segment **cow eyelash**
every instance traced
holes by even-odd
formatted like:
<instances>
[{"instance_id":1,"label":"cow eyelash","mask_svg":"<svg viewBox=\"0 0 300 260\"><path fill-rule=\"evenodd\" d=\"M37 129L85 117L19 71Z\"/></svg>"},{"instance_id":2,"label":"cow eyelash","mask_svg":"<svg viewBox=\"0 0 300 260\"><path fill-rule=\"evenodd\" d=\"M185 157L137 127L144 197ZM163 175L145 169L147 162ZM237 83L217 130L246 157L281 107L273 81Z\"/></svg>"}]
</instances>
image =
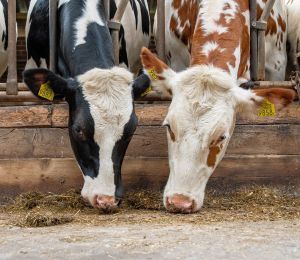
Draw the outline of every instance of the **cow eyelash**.
<instances>
[{"instance_id":1,"label":"cow eyelash","mask_svg":"<svg viewBox=\"0 0 300 260\"><path fill-rule=\"evenodd\" d=\"M168 124L164 124L163 126L167 127L168 131L172 141L175 141L175 135L171 128L172 127Z\"/></svg>"},{"instance_id":2,"label":"cow eyelash","mask_svg":"<svg viewBox=\"0 0 300 260\"><path fill-rule=\"evenodd\" d=\"M225 140L227 138L225 134L221 136L220 135L219 140L220 142Z\"/></svg>"}]
</instances>

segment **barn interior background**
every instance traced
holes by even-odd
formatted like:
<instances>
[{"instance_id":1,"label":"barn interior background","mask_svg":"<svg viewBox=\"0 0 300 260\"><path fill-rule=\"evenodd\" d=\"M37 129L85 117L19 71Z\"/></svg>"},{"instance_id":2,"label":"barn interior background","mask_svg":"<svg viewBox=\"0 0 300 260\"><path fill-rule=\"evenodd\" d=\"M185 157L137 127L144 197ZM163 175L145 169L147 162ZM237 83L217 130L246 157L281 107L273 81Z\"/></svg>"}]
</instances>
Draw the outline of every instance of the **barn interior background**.
<instances>
[{"instance_id":1,"label":"barn interior background","mask_svg":"<svg viewBox=\"0 0 300 260\"><path fill-rule=\"evenodd\" d=\"M58 192L62 192L72 188L81 188L82 179L80 171L75 160L70 146L67 127L68 117L68 108L65 103L29 102L16 99L1 103L0 112L0 189L2 195L12 195L31 190ZM233 186L253 184L291 184L296 185L300 183L300 105L296 103L281 112L275 118L238 118L237 125L225 157L210 180L208 185L215 185L219 187L229 184ZM168 172L167 144L165 129L161 126L162 120L167 110L169 102L137 102L136 110L139 117L139 126L129 146L123 166L123 179L127 188L142 188L161 189L167 180ZM28 6L29 0L17 0L18 37L17 46L17 59L18 81L22 81L21 75L26 61L25 32L26 13ZM153 18L156 1L149 1ZM2 83L6 81L6 74L1 79Z\"/></svg>"}]
</instances>

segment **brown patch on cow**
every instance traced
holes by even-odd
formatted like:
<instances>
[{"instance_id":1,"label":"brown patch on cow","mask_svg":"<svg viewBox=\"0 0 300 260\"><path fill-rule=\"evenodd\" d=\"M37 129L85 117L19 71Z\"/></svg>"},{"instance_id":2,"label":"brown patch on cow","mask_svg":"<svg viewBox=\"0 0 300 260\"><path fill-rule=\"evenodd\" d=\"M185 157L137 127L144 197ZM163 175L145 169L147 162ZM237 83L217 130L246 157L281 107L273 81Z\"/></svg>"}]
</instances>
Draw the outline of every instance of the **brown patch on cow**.
<instances>
[{"instance_id":1,"label":"brown patch on cow","mask_svg":"<svg viewBox=\"0 0 300 260\"><path fill-rule=\"evenodd\" d=\"M279 26L284 33L286 30L286 23L283 19L281 15L279 15L277 21Z\"/></svg>"},{"instance_id":2,"label":"brown patch on cow","mask_svg":"<svg viewBox=\"0 0 300 260\"><path fill-rule=\"evenodd\" d=\"M227 28L227 31L223 33L214 32L208 35L203 32L203 20L199 16L197 23L192 44L191 65L204 64L212 64L217 67L230 72L229 65L234 67L239 63L238 73L238 77L243 76L246 70L246 67L250 53L250 42L249 29L247 25L247 21L243 15L243 13L249 9L247 1L237 0L238 5L238 9L233 19L227 19L229 14L225 13L220 14L220 17L216 24ZM209 42L216 42L219 46L207 55L203 52L203 46ZM241 52L241 60L237 62L234 52L240 46ZM228 3L223 6L224 11L232 7Z\"/></svg>"},{"instance_id":3,"label":"brown patch on cow","mask_svg":"<svg viewBox=\"0 0 300 260\"><path fill-rule=\"evenodd\" d=\"M181 2L181 0L173 0L172 5L174 9L176 9L180 8Z\"/></svg>"},{"instance_id":4,"label":"brown patch on cow","mask_svg":"<svg viewBox=\"0 0 300 260\"><path fill-rule=\"evenodd\" d=\"M163 62L159 59L158 59L156 55L151 52L148 48L144 47L143 47L140 55L142 63L145 69L154 69L156 73L156 74L160 74L164 71L162 70L168 69L168 66ZM162 76L158 75L157 76L158 78L162 80L164 79Z\"/></svg>"},{"instance_id":5,"label":"brown patch on cow","mask_svg":"<svg viewBox=\"0 0 300 260\"><path fill-rule=\"evenodd\" d=\"M276 34L278 30L276 22L273 17L274 13L275 12L271 12L271 14L268 19L267 24L267 26L266 35L270 34L271 35ZM257 19L259 19L261 17L263 10L257 3L257 9L256 7L257 13ZM265 0L264 3L266 2Z\"/></svg>"},{"instance_id":6,"label":"brown patch on cow","mask_svg":"<svg viewBox=\"0 0 300 260\"><path fill-rule=\"evenodd\" d=\"M296 94L296 92L295 91L291 89L277 88L270 88L268 89L258 89L254 90L254 93L258 96L260 96L266 98L270 101L275 104L276 108L280 110L281 108L285 107L291 103L292 103L295 98Z\"/></svg>"},{"instance_id":7,"label":"brown patch on cow","mask_svg":"<svg viewBox=\"0 0 300 260\"><path fill-rule=\"evenodd\" d=\"M214 168L216 163L217 156L221 150L222 149L218 146L214 145L209 148L209 153L207 159L207 165L210 167Z\"/></svg>"},{"instance_id":8,"label":"brown patch on cow","mask_svg":"<svg viewBox=\"0 0 300 260\"><path fill-rule=\"evenodd\" d=\"M175 11L173 15L171 16L170 23L169 27L171 32L173 32L177 38L181 40L183 44L187 46L190 51L190 49L194 31L198 13L199 8L197 0L184 0L180 1L176 0L173 0L172 5ZM177 15L175 17L175 15L176 10L177 11Z\"/></svg>"}]
</instances>

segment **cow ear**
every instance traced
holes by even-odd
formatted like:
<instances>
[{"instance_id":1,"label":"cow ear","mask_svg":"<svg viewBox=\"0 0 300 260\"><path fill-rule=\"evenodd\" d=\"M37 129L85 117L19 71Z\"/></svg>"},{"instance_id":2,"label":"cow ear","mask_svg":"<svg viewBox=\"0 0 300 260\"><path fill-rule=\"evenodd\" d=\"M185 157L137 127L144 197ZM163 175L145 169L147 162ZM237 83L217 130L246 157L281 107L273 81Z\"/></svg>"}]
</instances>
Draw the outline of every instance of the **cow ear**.
<instances>
[{"instance_id":1,"label":"cow ear","mask_svg":"<svg viewBox=\"0 0 300 260\"><path fill-rule=\"evenodd\" d=\"M68 85L68 81L57 75L49 70L40 68L38 69L30 69L24 71L23 76L24 81L29 88L33 93L37 97L51 101L55 98L62 98L67 96L71 91L70 87Z\"/></svg>"},{"instance_id":2,"label":"cow ear","mask_svg":"<svg viewBox=\"0 0 300 260\"><path fill-rule=\"evenodd\" d=\"M149 92L151 91L151 82L149 76L145 74L141 74L134 80L132 88L133 88L133 93L134 99L138 99L140 97L145 95Z\"/></svg>"},{"instance_id":3,"label":"cow ear","mask_svg":"<svg viewBox=\"0 0 300 260\"><path fill-rule=\"evenodd\" d=\"M238 104L241 109L240 110L253 112L259 115L269 115L271 116L276 114L276 112L281 110L287 106L292 103L295 97L296 93L295 91L291 89L277 88L259 89L251 91L247 91L241 88L237 88L239 89L236 95L238 100Z\"/></svg>"},{"instance_id":4,"label":"cow ear","mask_svg":"<svg viewBox=\"0 0 300 260\"><path fill-rule=\"evenodd\" d=\"M142 63L144 68L144 72L150 77L152 84L154 90L168 94L172 93L172 80L173 82L175 75L176 77L176 72L175 72L170 68L154 54L148 49L144 47L143 47L140 54L141 60Z\"/></svg>"}]
</instances>

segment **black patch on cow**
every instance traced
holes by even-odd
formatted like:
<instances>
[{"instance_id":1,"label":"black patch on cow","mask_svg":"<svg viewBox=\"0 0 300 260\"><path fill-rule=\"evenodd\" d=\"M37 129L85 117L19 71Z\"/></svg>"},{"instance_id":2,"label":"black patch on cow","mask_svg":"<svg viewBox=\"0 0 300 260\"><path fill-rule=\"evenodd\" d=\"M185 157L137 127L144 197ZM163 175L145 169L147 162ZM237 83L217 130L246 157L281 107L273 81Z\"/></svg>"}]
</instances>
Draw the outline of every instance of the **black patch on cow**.
<instances>
[{"instance_id":1,"label":"black patch on cow","mask_svg":"<svg viewBox=\"0 0 300 260\"><path fill-rule=\"evenodd\" d=\"M124 127L124 129L122 137L119 141L117 141L113 149L112 156L113 165L114 173L114 177L116 188L115 197L119 199L123 198L123 188L121 174L121 169L124 157L128 146L132 138L137 126L138 122L138 120L133 107L133 110L131 114L130 119Z\"/></svg>"},{"instance_id":2,"label":"black patch on cow","mask_svg":"<svg viewBox=\"0 0 300 260\"><path fill-rule=\"evenodd\" d=\"M149 35L150 33L150 18L149 13L148 11L144 0L137 0L140 6L142 21L142 30L143 34ZM138 17L135 18L138 19Z\"/></svg>"},{"instance_id":3,"label":"black patch on cow","mask_svg":"<svg viewBox=\"0 0 300 260\"><path fill-rule=\"evenodd\" d=\"M149 35L150 27L150 19L148 11L145 3L144 0L129 0L135 17L136 29L138 28L138 8L136 4L136 1L139 3L140 8L141 12L142 26L142 30L143 34L145 34Z\"/></svg>"},{"instance_id":4,"label":"black patch on cow","mask_svg":"<svg viewBox=\"0 0 300 260\"><path fill-rule=\"evenodd\" d=\"M3 32L2 37L2 42L4 42L4 49L7 50L8 44L8 4L7 0L1 0L2 5L3 7L3 11L5 23L5 26L6 32Z\"/></svg>"},{"instance_id":5,"label":"black patch on cow","mask_svg":"<svg viewBox=\"0 0 300 260\"><path fill-rule=\"evenodd\" d=\"M72 148L76 158L81 168L84 175L95 179L98 175L100 165L99 158L99 154L100 148L94 140L94 134L95 126L93 118L91 114L88 102L84 99L83 95L82 90L77 81L73 80L73 82L68 84L73 84L76 89L72 95L67 97L66 99L69 104L69 134Z\"/></svg>"},{"instance_id":6,"label":"black patch on cow","mask_svg":"<svg viewBox=\"0 0 300 260\"><path fill-rule=\"evenodd\" d=\"M136 28L137 30L138 22L138 14L136 2L134 0L130 0L130 3L134 13L136 24Z\"/></svg>"},{"instance_id":7,"label":"black patch on cow","mask_svg":"<svg viewBox=\"0 0 300 260\"><path fill-rule=\"evenodd\" d=\"M28 33L27 42L27 53L28 59L34 58L33 59L38 66L40 66L40 59L42 58L46 60L47 65L49 65L49 0L38 0L34 6L30 15L30 29Z\"/></svg>"},{"instance_id":8,"label":"black patch on cow","mask_svg":"<svg viewBox=\"0 0 300 260\"><path fill-rule=\"evenodd\" d=\"M62 6L59 11L60 23L60 55L62 56L60 67L67 66L67 68L60 68L60 73L70 73L63 76L74 76L82 74L91 69L95 68L110 68L114 66L113 50L112 43L109 31L106 26L101 26L94 22L88 24L85 40L85 43L75 47L76 39L76 31L65 25L72 23L73 24L83 15L82 13L84 9L82 2L78 1L72 1L67 4ZM100 16L105 22L105 13L102 1L99 1L98 6Z\"/></svg>"}]
</instances>

